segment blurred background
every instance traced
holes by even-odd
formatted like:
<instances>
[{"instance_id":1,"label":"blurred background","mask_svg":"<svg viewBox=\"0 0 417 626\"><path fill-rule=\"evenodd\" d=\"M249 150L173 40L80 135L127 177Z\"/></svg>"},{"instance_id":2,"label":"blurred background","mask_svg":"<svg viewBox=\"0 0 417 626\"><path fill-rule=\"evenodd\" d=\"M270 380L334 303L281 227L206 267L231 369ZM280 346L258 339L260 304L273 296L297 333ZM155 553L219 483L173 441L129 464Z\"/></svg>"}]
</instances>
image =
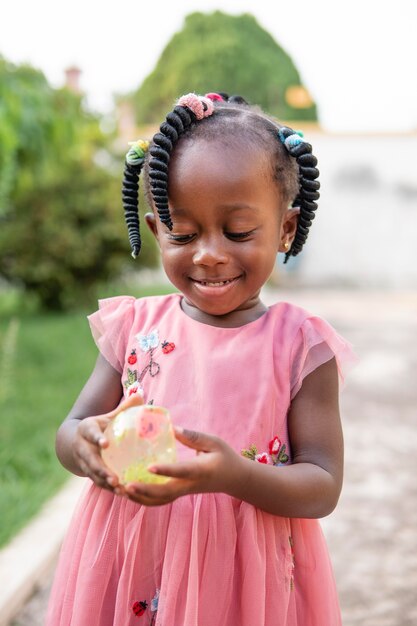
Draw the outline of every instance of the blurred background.
<instances>
[{"instance_id":1,"label":"blurred background","mask_svg":"<svg viewBox=\"0 0 417 626\"><path fill-rule=\"evenodd\" d=\"M285 298L327 318L353 345L360 359L342 396L346 443L346 483L340 506L323 524L330 545L346 626L405 626L417 623L417 549L412 519L416 520L416 391L414 368L417 363L417 84L414 78L417 44L414 34L417 12L414 0L333 3L329 0L286 2L217 0L152 3L74 0L70 3L16 1L3 9L0 24L0 521L0 589L10 574L7 565L22 535L56 493L66 493L68 475L56 462L54 435L90 372L97 354L84 316L96 308L96 299L126 293L139 296L170 291L152 240L143 228L144 249L136 263L131 259L120 199L121 175L129 140L151 137L177 98L184 93L218 91L239 94L304 133L318 158L322 184L319 210L303 253L284 266L279 258L264 295L268 303ZM53 563L48 552L48 563L10 595L0 593L0 624L42 624ZM142 215L147 209L141 197Z\"/></svg>"}]
</instances>

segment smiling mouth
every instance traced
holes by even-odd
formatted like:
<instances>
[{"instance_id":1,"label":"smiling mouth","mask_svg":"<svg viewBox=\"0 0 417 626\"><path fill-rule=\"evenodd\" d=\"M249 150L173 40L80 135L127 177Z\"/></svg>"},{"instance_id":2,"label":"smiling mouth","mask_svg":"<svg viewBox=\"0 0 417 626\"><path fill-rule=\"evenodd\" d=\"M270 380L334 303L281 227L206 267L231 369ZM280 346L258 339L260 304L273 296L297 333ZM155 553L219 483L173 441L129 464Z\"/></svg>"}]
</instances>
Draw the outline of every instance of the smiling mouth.
<instances>
[{"instance_id":1,"label":"smiling mouth","mask_svg":"<svg viewBox=\"0 0 417 626\"><path fill-rule=\"evenodd\" d=\"M217 281L211 280L199 280L191 278L192 281L198 284L209 287L221 287L231 283L234 282L240 278L239 276L230 279L216 280Z\"/></svg>"}]
</instances>

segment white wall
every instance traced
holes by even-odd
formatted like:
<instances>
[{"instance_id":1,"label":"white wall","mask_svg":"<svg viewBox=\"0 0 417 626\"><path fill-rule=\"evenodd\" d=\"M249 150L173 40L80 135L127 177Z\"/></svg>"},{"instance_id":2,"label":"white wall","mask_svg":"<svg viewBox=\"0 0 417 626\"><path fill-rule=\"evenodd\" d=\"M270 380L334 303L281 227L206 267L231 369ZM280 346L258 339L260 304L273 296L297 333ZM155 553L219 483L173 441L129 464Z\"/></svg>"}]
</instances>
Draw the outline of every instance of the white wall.
<instances>
[{"instance_id":1,"label":"white wall","mask_svg":"<svg viewBox=\"0 0 417 626\"><path fill-rule=\"evenodd\" d=\"M306 132L306 139L312 143L314 151L319 161L321 192L319 207L303 252L295 259L290 260L284 270L280 260L278 272L283 276L288 273L301 284L315 284L356 285L362 287L417 287L417 135L378 135L344 136L323 134L316 132Z\"/></svg>"}]
</instances>

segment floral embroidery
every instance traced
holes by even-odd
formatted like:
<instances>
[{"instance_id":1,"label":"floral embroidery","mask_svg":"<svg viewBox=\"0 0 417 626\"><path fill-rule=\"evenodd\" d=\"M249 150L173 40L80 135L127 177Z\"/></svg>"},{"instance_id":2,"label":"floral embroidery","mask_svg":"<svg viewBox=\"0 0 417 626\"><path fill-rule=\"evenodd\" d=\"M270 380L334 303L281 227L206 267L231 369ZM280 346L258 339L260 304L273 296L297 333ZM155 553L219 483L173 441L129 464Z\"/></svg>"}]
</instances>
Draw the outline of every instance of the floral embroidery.
<instances>
[{"instance_id":1,"label":"floral embroidery","mask_svg":"<svg viewBox=\"0 0 417 626\"><path fill-rule=\"evenodd\" d=\"M134 336L139 345L141 351L147 355L149 360L145 366L140 370L130 368L138 363L139 357L137 353L137 349L133 348L127 358L127 379L123 381L127 396L138 393L144 396L144 390L142 384L143 379L148 372L151 377L155 377L160 371L160 366L154 357L155 352L160 345L163 354L168 354L174 350L176 346L173 342L165 340L160 344L158 329L154 329L147 334L138 333Z\"/></svg>"},{"instance_id":2,"label":"floral embroidery","mask_svg":"<svg viewBox=\"0 0 417 626\"><path fill-rule=\"evenodd\" d=\"M137 601L133 603L132 609L133 613L137 616L141 616L145 613L147 606L148 608L148 604L145 599L144 601Z\"/></svg>"},{"instance_id":3,"label":"floral embroidery","mask_svg":"<svg viewBox=\"0 0 417 626\"><path fill-rule=\"evenodd\" d=\"M138 393L143 396L143 389L138 378L137 370L132 370L128 368L127 371L127 378L124 382L124 384L126 391L128 397L134 394Z\"/></svg>"},{"instance_id":4,"label":"floral embroidery","mask_svg":"<svg viewBox=\"0 0 417 626\"><path fill-rule=\"evenodd\" d=\"M142 351L146 353L147 351L149 354L149 363L146 365L138 376L138 381L141 383L147 371L151 377L155 376L159 373L160 369L159 364L154 361L153 356L155 350L159 344L159 336L158 331L159 330L155 329L146 335L141 334L137 334L136 338Z\"/></svg>"},{"instance_id":5,"label":"floral embroidery","mask_svg":"<svg viewBox=\"0 0 417 626\"><path fill-rule=\"evenodd\" d=\"M271 458L265 451L264 453L258 454L255 455L255 460L259 462L259 463L268 464L272 464Z\"/></svg>"},{"instance_id":6,"label":"floral embroidery","mask_svg":"<svg viewBox=\"0 0 417 626\"><path fill-rule=\"evenodd\" d=\"M174 350L175 349L175 345L173 342L169 342L165 340L162 344L162 351L164 354L168 354Z\"/></svg>"},{"instance_id":7,"label":"floral embroidery","mask_svg":"<svg viewBox=\"0 0 417 626\"><path fill-rule=\"evenodd\" d=\"M150 622L150 626L153 626L154 623L156 618L156 613L158 609L159 599L160 589L157 589L154 597L152 598L151 603L151 609L150 609L153 614Z\"/></svg>"},{"instance_id":8,"label":"floral embroidery","mask_svg":"<svg viewBox=\"0 0 417 626\"><path fill-rule=\"evenodd\" d=\"M242 449L241 454L246 458L265 464L277 466L282 465L288 462L289 457L286 453L286 445L281 443L280 439L276 436L269 442L268 449L269 452L258 452L257 447L252 443L248 449Z\"/></svg>"}]
</instances>

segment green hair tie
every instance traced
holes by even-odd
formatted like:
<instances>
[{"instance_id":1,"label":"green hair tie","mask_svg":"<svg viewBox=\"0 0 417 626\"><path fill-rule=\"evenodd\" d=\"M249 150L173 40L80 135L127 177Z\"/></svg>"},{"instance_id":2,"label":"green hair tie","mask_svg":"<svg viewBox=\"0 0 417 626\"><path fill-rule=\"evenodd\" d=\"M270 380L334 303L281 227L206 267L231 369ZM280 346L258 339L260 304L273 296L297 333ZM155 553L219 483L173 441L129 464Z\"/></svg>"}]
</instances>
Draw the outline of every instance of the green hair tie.
<instances>
[{"instance_id":1,"label":"green hair tie","mask_svg":"<svg viewBox=\"0 0 417 626\"><path fill-rule=\"evenodd\" d=\"M138 166L142 164L149 147L150 143L149 141L142 140L138 140L134 142L129 142L130 148L126 156L126 161L129 165L134 166Z\"/></svg>"}]
</instances>

